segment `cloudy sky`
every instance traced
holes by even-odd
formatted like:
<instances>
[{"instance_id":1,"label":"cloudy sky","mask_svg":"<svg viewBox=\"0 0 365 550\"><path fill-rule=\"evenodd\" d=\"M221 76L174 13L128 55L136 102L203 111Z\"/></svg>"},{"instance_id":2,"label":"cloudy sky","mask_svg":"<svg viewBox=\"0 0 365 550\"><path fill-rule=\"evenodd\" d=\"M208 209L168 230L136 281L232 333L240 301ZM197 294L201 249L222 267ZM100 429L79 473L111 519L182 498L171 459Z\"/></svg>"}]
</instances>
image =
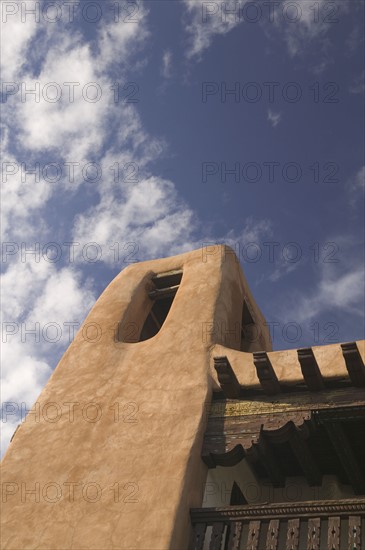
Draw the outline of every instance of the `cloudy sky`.
<instances>
[{"instance_id":1,"label":"cloudy sky","mask_svg":"<svg viewBox=\"0 0 365 550\"><path fill-rule=\"evenodd\" d=\"M3 450L21 417L21 409L30 408L95 300L116 274L131 262L172 255L214 243L229 243L236 251L251 288L271 328L274 350L362 339L363 335L363 188L364 184L363 81L363 2L353 0L216 2L195 0L165 1L30 1L2 1L2 41L2 282L3 306L2 329L2 400L12 404L14 412L3 425Z\"/></svg>"}]
</instances>

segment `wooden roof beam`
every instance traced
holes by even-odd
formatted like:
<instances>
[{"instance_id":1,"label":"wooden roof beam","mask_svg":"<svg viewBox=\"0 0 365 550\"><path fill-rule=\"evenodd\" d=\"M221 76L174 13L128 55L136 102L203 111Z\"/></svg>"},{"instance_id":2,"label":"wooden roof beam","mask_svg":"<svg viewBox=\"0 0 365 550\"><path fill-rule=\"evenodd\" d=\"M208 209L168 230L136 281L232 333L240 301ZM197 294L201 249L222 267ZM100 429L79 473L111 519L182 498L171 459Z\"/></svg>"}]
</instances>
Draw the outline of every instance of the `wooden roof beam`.
<instances>
[{"instance_id":1,"label":"wooden roof beam","mask_svg":"<svg viewBox=\"0 0 365 550\"><path fill-rule=\"evenodd\" d=\"M158 289L153 290L148 293L148 296L152 299L161 299L166 297L173 296L175 295L179 287L179 285L174 285L174 286Z\"/></svg>"},{"instance_id":2,"label":"wooden roof beam","mask_svg":"<svg viewBox=\"0 0 365 550\"><path fill-rule=\"evenodd\" d=\"M301 368L304 379L310 391L317 391L325 389L325 384L315 357L312 348L305 348L297 350L298 358Z\"/></svg>"},{"instance_id":3,"label":"wooden roof beam","mask_svg":"<svg viewBox=\"0 0 365 550\"><path fill-rule=\"evenodd\" d=\"M280 384L277 377L269 358L266 352L253 352L253 358L254 364L256 368L257 374L264 392L268 395L273 395L281 392Z\"/></svg>"},{"instance_id":4,"label":"wooden roof beam","mask_svg":"<svg viewBox=\"0 0 365 550\"><path fill-rule=\"evenodd\" d=\"M241 391L240 385L237 378L227 357L223 356L224 357L214 357L214 367L217 373L219 382L222 390L226 398L235 399L239 399Z\"/></svg>"},{"instance_id":5,"label":"wooden roof beam","mask_svg":"<svg viewBox=\"0 0 365 550\"><path fill-rule=\"evenodd\" d=\"M350 378L354 386L360 387L365 385L365 367L361 356L357 346L356 342L342 343L341 346L343 355Z\"/></svg>"}]
</instances>

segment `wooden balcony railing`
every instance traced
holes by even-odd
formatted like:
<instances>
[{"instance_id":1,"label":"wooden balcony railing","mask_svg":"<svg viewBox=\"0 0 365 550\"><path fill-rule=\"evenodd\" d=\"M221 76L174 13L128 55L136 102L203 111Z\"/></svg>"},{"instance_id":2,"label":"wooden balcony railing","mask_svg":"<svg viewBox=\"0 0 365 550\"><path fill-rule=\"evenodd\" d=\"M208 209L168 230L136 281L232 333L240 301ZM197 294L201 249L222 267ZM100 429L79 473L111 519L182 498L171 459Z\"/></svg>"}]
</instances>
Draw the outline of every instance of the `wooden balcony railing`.
<instances>
[{"instance_id":1,"label":"wooden balcony railing","mask_svg":"<svg viewBox=\"0 0 365 550\"><path fill-rule=\"evenodd\" d=\"M365 549L364 535L365 499L343 499L343 500L279 503L265 503L253 506L247 505L233 506L222 508L204 508L191 510L191 517L193 525L193 534L190 549L195 550L358 550Z\"/></svg>"}]
</instances>

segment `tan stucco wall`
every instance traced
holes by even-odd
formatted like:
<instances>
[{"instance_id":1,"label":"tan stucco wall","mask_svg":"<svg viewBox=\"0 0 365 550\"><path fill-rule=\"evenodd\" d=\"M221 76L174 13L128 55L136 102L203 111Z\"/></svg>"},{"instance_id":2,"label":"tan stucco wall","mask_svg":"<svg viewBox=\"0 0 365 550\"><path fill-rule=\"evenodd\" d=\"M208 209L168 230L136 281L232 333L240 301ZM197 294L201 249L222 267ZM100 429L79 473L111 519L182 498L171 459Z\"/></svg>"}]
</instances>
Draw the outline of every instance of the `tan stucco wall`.
<instances>
[{"instance_id":1,"label":"tan stucco wall","mask_svg":"<svg viewBox=\"0 0 365 550\"><path fill-rule=\"evenodd\" d=\"M200 250L175 257L135 264L123 270L102 294L40 395L36 406L42 415L29 414L17 431L2 462L2 479L4 495L2 506L2 548L7 549L144 549L187 548L190 528L189 509L201 505L207 470L200 457L206 418L206 403L210 398L212 382L209 373L210 349L214 343L237 347L230 334L219 328L240 322L243 296L250 293L233 254L222 254L222 247L213 247L204 259ZM152 274L180 268L184 271L180 288L162 330L152 339L138 343L125 343L114 340L118 321L143 323L146 313L145 284ZM88 341L85 335L94 340L96 334L92 322L101 328L99 341ZM25 490L38 487L36 495L22 493L22 483ZM115 403L120 406L120 419L115 421ZM75 403L73 422L68 403ZM56 406L62 409L55 422L49 422L56 415ZM73 502L69 483L75 483ZM253 302L256 318L263 319ZM88 421L101 412L101 418L94 422ZM120 490L119 502L115 502L117 485ZM45 405L51 402L57 405L46 409ZM205 330L213 322L214 330Z\"/></svg>"}]
</instances>

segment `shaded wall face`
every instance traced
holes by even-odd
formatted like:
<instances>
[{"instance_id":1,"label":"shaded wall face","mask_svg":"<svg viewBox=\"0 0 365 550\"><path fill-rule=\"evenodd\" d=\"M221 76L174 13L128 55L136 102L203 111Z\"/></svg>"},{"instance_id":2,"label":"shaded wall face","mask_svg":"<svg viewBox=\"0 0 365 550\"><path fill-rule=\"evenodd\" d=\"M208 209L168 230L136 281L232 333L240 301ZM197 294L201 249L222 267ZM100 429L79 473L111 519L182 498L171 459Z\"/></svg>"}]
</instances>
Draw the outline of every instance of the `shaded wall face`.
<instances>
[{"instance_id":1,"label":"shaded wall face","mask_svg":"<svg viewBox=\"0 0 365 550\"><path fill-rule=\"evenodd\" d=\"M223 328L240 321L244 290L238 265L232 258L225 258L219 250L204 262L200 250L180 256L133 265L122 272L105 291L96 304L40 396L33 411L19 428L4 459L2 478L6 485L3 518L2 547L16 549L83 548L154 549L187 547L190 527L189 508L201 505L206 473L200 456L206 420L206 403L210 401L209 350L214 342L232 346L232 335ZM183 269L182 281L162 328L154 337L139 343L125 343L118 333L119 323L134 322L140 327L146 319L152 274ZM90 332L84 327L97 327L97 332ZM214 330L205 330L210 322Z\"/></svg>"},{"instance_id":2,"label":"shaded wall face","mask_svg":"<svg viewBox=\"0 0 365 550\"><path fill-rule=\"evenodd\" d=\"M233 483L237 484L248 505L258 505L265 502L280 503L325 500L337 500L354 497L354 491L350 485L341 484L335 475L324 475L320 486L309 486L305 478L300 476L286 478L285 487L274 487L269 480L259 480L253 473L245 458L233 467L219 467L209 470L206 481L202 507L220 507L229 506L232 496Z\"/></svg>"}]
</instances>

